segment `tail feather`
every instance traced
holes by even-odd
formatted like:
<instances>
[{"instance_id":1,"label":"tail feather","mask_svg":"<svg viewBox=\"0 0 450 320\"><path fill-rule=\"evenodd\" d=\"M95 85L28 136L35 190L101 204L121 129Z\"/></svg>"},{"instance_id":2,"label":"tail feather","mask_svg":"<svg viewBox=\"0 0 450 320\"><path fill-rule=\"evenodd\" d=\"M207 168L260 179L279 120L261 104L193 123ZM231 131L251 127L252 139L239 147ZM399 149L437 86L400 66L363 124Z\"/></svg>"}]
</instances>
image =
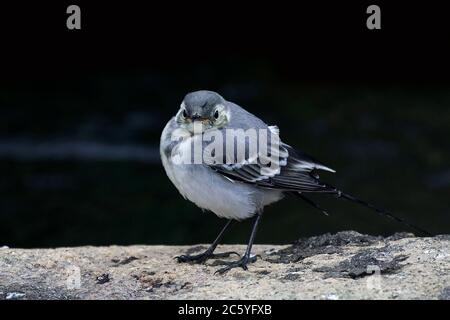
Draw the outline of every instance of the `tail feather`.
<instances>
[{"instance_id":1,"label":"tail feather","mask_svg":"<svg viewBox=\"0 0 450 320\"><path fill-rule=\"evenodd\" d=\"M299 197L307 203L316 209L320 211L325 215L327 216L329 215L327 211L322 208L310 199L303 195L302 193L298 192L293 192L293 194Z\"/></svg>"},{"instance_id":2,"label":"tail feather","mask_svg":"<svg viewBox=\"0 0 450 320\"><path fill-rule=\"evenodd\" d=\"M336 195L338 198L342 198L349 201L360 204L373 210L379 214L390 218L411 228L425 235L429 236L433 236L431 233L400 218L394 215L390 212L386 210L378 208L370 203L366 202L355 197L351 195L344 193L343 192L336 189Z\"/></svg>"}]
</instances>

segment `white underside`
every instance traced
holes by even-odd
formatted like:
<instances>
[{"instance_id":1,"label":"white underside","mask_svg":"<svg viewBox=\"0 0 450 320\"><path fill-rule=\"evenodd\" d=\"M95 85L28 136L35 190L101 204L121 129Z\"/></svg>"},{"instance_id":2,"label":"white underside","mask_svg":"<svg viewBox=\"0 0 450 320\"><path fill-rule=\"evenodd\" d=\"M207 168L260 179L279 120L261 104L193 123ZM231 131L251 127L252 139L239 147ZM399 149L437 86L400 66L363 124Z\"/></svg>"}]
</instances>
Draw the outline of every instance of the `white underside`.
<instances>
[{"instance_id":1,"label":"white underside","mask_svg":"<svg viewBox=\"0 0 450 320\"><path fill-rule=\"evenodd\" d=\"M175 164L161 152L161 156L163 165L169 178L183 196L194 203L199 207L214 212L217 216L232 219L240 220L248 218L261 211L264 206L279 200L283 197L282 192L276 190L264 189L247 184L230 180L217 173L207 166L202 164ZM182 142L176 148L183 148Z\"/></svg>"}]
</instances>

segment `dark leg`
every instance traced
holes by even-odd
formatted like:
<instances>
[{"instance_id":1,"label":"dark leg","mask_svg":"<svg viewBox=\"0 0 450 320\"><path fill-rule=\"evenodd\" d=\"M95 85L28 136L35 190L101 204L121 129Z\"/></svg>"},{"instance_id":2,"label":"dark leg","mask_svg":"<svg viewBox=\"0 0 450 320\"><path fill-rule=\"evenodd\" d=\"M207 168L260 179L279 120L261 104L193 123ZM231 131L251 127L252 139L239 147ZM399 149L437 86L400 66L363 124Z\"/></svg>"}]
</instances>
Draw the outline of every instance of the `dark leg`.
<instances>
[{"instance_id":1,"label":"dark leg","mask_svg":"<svg viewBox=\"0 0 450 320\"><path fill-rule=\"evenodd\" d=\"M252 230L248 245L246 249L245 253L243 257L237 261L231 262L227 262L223 261L222 263L226 265L226 267L217 270L215 273L219 273L221 274L226 272L232 269L232 268L241 267L245 270L247 270L247 263L251 263L256 261L256 257L257 256L253 257L250 256L252 247L256 234L258 224L261 217L261 214L257 214L255 220Z\"/></svg>"},{"instance_id":2,"label":"dark leg","mask_svg":"<svg viewBox=\"0 0 450 320\"><path fill-rule=\"evenodd\" d=\"M183 255L175 257L176 258L178 262L182 263L183 262L189 262L202 263L209 259L214 258L219 258L228 257L232 254L235 254L239 256L239 254L235 252L228 252L216 254L212 254L221 240L226 230L230 224L231 224L232 220L229 220L217 237L208 249L204 252L200 254L194 255Z\"/></svg>"}]
</instances>

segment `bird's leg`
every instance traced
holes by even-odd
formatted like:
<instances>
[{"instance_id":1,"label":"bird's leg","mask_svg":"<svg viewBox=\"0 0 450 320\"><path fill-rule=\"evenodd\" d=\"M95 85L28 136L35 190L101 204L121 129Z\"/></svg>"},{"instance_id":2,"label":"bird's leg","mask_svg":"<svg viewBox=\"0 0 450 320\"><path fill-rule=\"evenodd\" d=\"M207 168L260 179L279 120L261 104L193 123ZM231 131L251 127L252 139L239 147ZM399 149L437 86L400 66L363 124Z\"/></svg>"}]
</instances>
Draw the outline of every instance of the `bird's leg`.
<instances>
[{"instance_id":1,"label":"bird's leg","mask_svg":"<svg viewBox=\"0 0 450 320\"><path fill-rule=\"evenodd\" d=\"M251 263L256 261L256 256L251 257L251 251L252 247L256 234L258 224L261 217L261 215L259 212L256 216L255 220L250 237L249 242L244 255L243 254L242 258L236 261L232 262L221 261L221 263L226 265L226 267L219 269L214 273L217 273L222 274L232 269L232 268L241 267L245 270L247 270L247 263Z\"/></svg>"},{"instance_id":2,"label":"bird's leg","mask_svg":"<svg viewBox=\"0 0 450 320\"><path fill-rule=\"evenodd\" d=\"M223 228L217 237L208 249L204 252L200 254L194 255L183 255L175 257L179 263L187 262L202 263L209 259L214 258L221 258L228 257L232 254L236 254L237 256L241 256L235 252L227 252L215 254L213 253L217 246L221 240L227 228L231 224L232 220L229 220Z\"/></svg>"}]
</instances>

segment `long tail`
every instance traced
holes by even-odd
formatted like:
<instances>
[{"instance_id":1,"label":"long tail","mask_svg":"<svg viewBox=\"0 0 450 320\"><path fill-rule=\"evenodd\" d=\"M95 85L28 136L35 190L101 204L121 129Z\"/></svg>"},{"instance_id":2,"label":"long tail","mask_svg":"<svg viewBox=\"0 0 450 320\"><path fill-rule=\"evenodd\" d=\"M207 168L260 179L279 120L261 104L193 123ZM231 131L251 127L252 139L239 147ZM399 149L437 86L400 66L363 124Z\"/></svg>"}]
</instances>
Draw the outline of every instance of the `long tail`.
<instances>
[{"instance_id":1,"label":"long tail","mask_svg":"<svg viewBox=\"0 0 450 320\"><path fill-rule=\"evenodd\" d=\"M323 214L328 216L329 214L326 210L322 208L310 199L303 194L299 192L291 192L291 194L299 197L307 203L316 209L322 212Z\"/></svg>"},{"instance_id":2,"label":"long tail","mask_svg":"<svg viewBox=\"0 0 450 320\"><path fill-rule=\"evenodd\" d=\"M349 201L360 204L373 210L379 214L385 216L386 216L415 230L427 236L433 236L431 233L400 218L394 215L390 212L386 210L378 208L372 204L365 201L359 199L351 195L345 193L335 188L335 193L334 193L337 198L342 198Z\"/></svg>"},{"instance_id":3,"label":"long tail","mask_svg":"<svg viewBox=\"0 0 450 320\"><path fill-rule=\"evenodd\" d=\"M339 190L335 187L329 184L325 184L329 191L324 193L332 194L338 198L341 198L351 202L357 203L373 210L380 215L385 216L398 222L403 224L408 227L417 231L424 235L429 236L434 236L431 233L396 216L390 212L384 209L379 208L372 204L357 198L356 197L343 192ZM328 212L322 208L310 199L306 197L303 193L297 192L290 192L291 194L299 197L307 203L324 214L328 216Z\"/></svg>"}]
</instances>

